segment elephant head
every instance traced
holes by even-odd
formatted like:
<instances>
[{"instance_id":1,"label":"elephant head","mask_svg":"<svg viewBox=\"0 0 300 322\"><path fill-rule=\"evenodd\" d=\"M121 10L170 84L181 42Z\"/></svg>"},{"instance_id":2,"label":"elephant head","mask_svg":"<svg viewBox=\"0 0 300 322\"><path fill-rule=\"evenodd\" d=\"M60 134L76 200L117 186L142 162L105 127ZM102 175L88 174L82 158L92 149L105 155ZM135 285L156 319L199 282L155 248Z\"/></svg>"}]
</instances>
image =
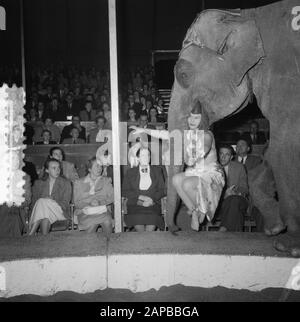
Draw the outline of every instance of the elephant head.
<instances>
[{"instance_id":1,"label":"elephant head","mask_svg":"<svg viewBox=\"0 0 300 322\"><path fill-rule=\"evenodd\" d=\"M251 82L248 74L249 70L261 61L264 55L262 41L254 20L246 20L238 13L234 13L218 10L206 10L198 16L186 34L180 54L174 69L175 78L170 103L168 121L169 131L187 128L187 116L190 112L195 102L200 102L202 107L203 119L207 120L207 124L203 124L204 128L246 106L252 93ZM169 182L168 198L169 222L172 221L172 214L175 210L174 206L176 197L172 184ZM170 167L169 175L174 175L181 168Z\"/></svg>"},{"instance_id":2,"label":"elephant head","mask_svg":"<svg viewBox=\"0 0 300 322\"><path fill-rule=\"evenodd\" d=\"M209 120L209 125L231 114L247 104L252 91L248 71L261 61L264 55L262 41L254 20L246 20L236 13L217 10L207 10L200 14L187 32L179 57L174 70L175 79L170 108L171 112L179 111L179 115L187 115L194 101L200 101ZM172 117L177 117L171 114L169 119L171 126L181 125L173 122Z\"/></svg>"}]
</instances>

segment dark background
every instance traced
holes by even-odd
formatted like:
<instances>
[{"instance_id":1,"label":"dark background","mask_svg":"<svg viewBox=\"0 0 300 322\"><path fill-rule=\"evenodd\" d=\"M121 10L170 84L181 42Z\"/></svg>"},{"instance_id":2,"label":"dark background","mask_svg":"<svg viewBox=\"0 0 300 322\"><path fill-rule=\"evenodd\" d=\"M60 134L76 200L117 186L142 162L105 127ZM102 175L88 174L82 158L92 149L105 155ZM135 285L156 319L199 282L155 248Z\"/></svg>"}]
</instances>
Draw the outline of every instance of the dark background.
<instances>
[{"instance_id":1,"label":"dark background","mask_svg":"<svg viewBox=\"0 0 300 322\"><path fill-rule=\"evenodd\" d=\"M27 69L32 66L53 63L60 61L71 64L93 66L97 68L108 67L109 59L109 41L107 0L24 0L24 20L26 63ZM270 3L276 1L251 1L233 0L229 1L175 0L117 0L118 42L119 65L127 67L149 64L151 58L150 51L156 49L180 49L181 43L188 28L202 8L248 8ZM1 64L20 64L20 0L0 0L0 5L5 7L7 16L7 31L0 31L0 41L1 47L0 54Z\"/></svg>"}]
</instances>

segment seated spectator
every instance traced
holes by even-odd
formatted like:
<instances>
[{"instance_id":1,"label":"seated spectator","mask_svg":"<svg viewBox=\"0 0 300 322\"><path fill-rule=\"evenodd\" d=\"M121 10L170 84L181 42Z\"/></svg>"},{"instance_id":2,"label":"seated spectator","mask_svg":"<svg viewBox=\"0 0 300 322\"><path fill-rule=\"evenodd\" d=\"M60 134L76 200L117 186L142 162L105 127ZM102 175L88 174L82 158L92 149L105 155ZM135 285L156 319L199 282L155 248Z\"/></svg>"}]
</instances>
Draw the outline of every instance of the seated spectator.
<instances>
[{"instance_id":1,"label":"seated spectator","mask_svg":"<svg viewBox=\"0 0 300 322\"><path fill-rule=\"evenodd\" d=\"M88 172L87 176L76 181L74 185L74 193L75 215L77 219L79 229L89 233L96 232L99 226L101 225L104 233L108 236L112 231L112 222L110 206L113 202L113 187L109 178L102 176L102 166L98 164L96 157L94 157L88 161Z\"/></svg>"},{"instance_id":2,"label":"seated spectator","mask_svg":"<svg viewBox=\"0 0 300 322\"><path fill-rule=\"evenodd\" d=\"M61 141L62 143L64 139L72 137L71 136L71 131L73 128L77 128L79 131L79 138L83 139L85 142L86 138L86 129L82 126L80 124L80 117L75 115L75 116L72 117L72 124L69 125L64 127L62 131L61 137Z\"/></svg>"},{"instance_id":3,"label":"seated spectator","mask_svg":"<svg viewBox=\"0 0 300 322\"><path fill-rule=\"evenodd\" d=\"M60 131L59 127L54 124L51 118L52 117L47 117L44 122L43 126L37 127L35 130L34 141L37 142L41 141L42 139L42 134L44 130L46 130L50 131L51 135L51 139L56 143L53 144L59 143L60 141Z\"/></svg>"},{"instance_id":4,"label":"seated spectator","mask_svg":"<svg viewBox=\"0 0 300 322\"><path fill-rule=\"evenodd\" d=\"M90 121L95 121L96 117L96 111L97 110L93 109L92 102L88 101L86 101L84 106L84 110L80 111L80 116L81 120L85 122Z\"/></svg>"},{"instance_id":5,"label":"seated spectator","mask_svg":"<svg viewBox=\"0 0 300 322\"><path fill-rule=\"evenodd\" d=\"M69 93L70 94L66 95L66 99L64 104L63 107L64 114L67 116L78 115L79 111L79 109L78 111L79 106L74 104L73 101L73 96Z\"/></svg>"},{"instance_id":6,"label":"seated spectator","mask_svg":"<svg viewBox=\"0 0 300 322\"><path fill-rule=\"evenodd\" d=\"M164 103L162 98L159 98L156 104L155 105L156 108L158 112L158 114L165 114L164 111Z\"/></svg>"},{"instance_id":7,"label":"seated spectator","mask_svg":"<svg viewBox=\"0 0 300 322\"><path fill-rule=\"evenodd\" d=\"M234 160L244 164L245 168L246 168L247 176L248 177L249 172L258 166L262 163L262 158L258 156L249 154L251 150L251 145L247 140L247 138L241 137L236 146L236 156ZM263 232L264 230L264 223L263 218L258 208L253 205L252 209L251 216L254 220L256 224L255 230L259 232Z\"/></svg>"},{"instance_id":8,"label":"seated spectator","mask_svg":"<svg viewBox=\"0 0 300 322\"><path fill-rule=\"evenodd\" d=\"M79 138L79 136L80 132L79 132L78 128L74 127L75 128L72 128L70 133L71 137L69 138L63 139L65 140L61 143L64 144L83 144L86 142L83 139Z\"/></svg>"},{"instance_id":9,"label":"seated spectator","mask_svg":"<svg viewBox=\"0 0 300 322\"><path fill-rule=\"evenodd\" d=\"M74 164L65 160L65 154L62 148L56 146L56 147L51 148L49 152L49 157L55 159L59 161L61 165L61 169L62 173L61 173L64 177L72 182L80 178L79 177L76 168Z\"/></svg>"},{"instance_id":10,"label":"seated spectator","mask_svg":"<svg viewBox=\"0 0 300 322\"><path fill-rule=\"evenodd\" d=\"M146 112L142 112L144 113L141 113L138 123L138 127L146 129L146 128L155 129L154 127L148 124L148 114Z\"/></svg>"},{"instance_id":11,"label":"seated spectator","mask_svg":"<svg viewBox=\"0 0 300 322\"><path fill-rule=\"evenodd\" d=\"M49 104L48 111L48 117L52 119L54 121L52 122L61 121L65 121L67 118L66 111L61 104L60 105L58 99L55 95L54 97L53 95L51 103Z\"/></svg>"},{"instance_id":12,"label":"seated spectator","mask_svg":"<svg viewBox=\"0 0 300 322\"><path fill-rule=\"evenodd\" d=\"M135 109L132 107L131 106L128 110L128 116L127 121L130 122L136 123L137 121Z\"/></svg>"},{"instance_id":13,"label":"seated spectator","mask_svg":"<svg viewBox=\"0 0 300 322\"><path fill-rule=\"evenodd\" d=\"M120 115L120 118L122 122L126 122L127 120L128 113L129 107L129 103L128 101L124 101L122 105L121 106L123 107L121 107L119 115Z\"/></svg>"},{"instance_id":14,"label":"seated spectator","mask_svg":"<svg viewBox=\"0 0 300 322\"><path fill-rule=\"evenodd\" d=\"M49 234L50 226L57 221L66 221L69 214L69 209L72 192L70 181L60 176L61 169L59 160L53 159L47 159L44 167L45 169L45 175L43 178L36 181L33 187L32 194L32 211L29 224L29 235L35 234L40 226L43 235Z\"/></svg>"},{"instance_id":15,"label":"seated spectator","mask_svg":"<svg viewBox=\"0 0 300 322\"><path fill-rule=\"evenodd\" d=\"M35 131L33 127L26 122L24 125L25 129L24 134L23 133L25 140L22 142L27 145L32 145L33 143L33 138Z\"/></svg>"},{"instance_id":16,"label":"seated spectator","mask_svg":"<svg viewBox=\"0 0 300 322\"><path fill-rule=\"evenodd\" d=\"M248 184L246 171L244 167L241 163L232 160L234 152L232 147L229 145L222 145L219 150L219 160L225 172L226 180L225 190L221 198L217 215L221 220L220 231L243 231L244 221L244 216L246 213L248 206Z\"/></svg>"},{"instance_id":17,"label":"seated spectator","mask_svg":"<svg viewBox=\"0 0 300 322\"><path fill-rule=\"evenodd\" d=\"M31 187L34 184L35 180L39 179L38 178L38 176L35 165L31 162L27 160L26 159L26 154L25 157L23 161L24 163L24 165L22 169L26 174L30 176L31 183Z\"/></svg>"},{"instance_id":18,"label":"seated spectator","mask_svg":"<svg viewBox=\"0 0 300 322\"><path fill-rule=\"evenodd\" d=\"M247 132L243 133L243 137L245 137L245 139L253 145L254 144L265 144L267 140L266 137L265 133L263 131L259 131L259 126L258 122L254 121L253 120L250 124L250 128L249 132Z\"/></svg>"},{"instance_id":19,"label":"seated spectator","mask_svg":"<svg viewBox=\"0 0 300 322\"><path fill-rule=\"evenodd\" d=\"M48 130L46 129L42 131L41 140L35 143L38 145L44 145L54 144L58 143L52 140L51 139L51 132Z\"/></svg>"},{"instance_id":20,"label":"seated spectator","mask_svg":"<svg viewBox=\"0 0 300 322\"><path fill-rule=\"evenodd\" d=\"M102 105L101 109L103 110L103 114L106 120L106 127L109 129L111 129L112 125L111 120L112 122L111 117L111 109L110 105L106 102L105 101Z\"/></svg>"},{"instance_id":21,"label":"seated spectator","mask_svg":"<svg viewBox=\"0 0 300 322\"><path fill-rule=\"evenodd\" d=\"M88 138L88 142L91 143L102 142L106 142L107 140L107 135L110 130L107 130L105 124L106 126L106 120L104 116L98 116L96 119L96 128L91 129Z\"/></svg>"},{"instance_id":22,"label":"seated spectator","mask_svg":"<svg viewBox=\"0 0 300 322\"><path fill-rule=\"evenodd\" d=\"M161 214L161 200L165 195L165 184L163 180L163 174L160 167L150 165L150 151L147 149L142 147L140 143L136 143L131 149L138 149L136 153L136 159L138 166L128 169L125 176L122 186L122 196L128 199L127 202L127 206L128 214L124 216L125 222L128 227L135 227L135 230L139 232L148 231L154 231L157 227L162 230L164 229L164 223ZM130 151L129 155L132 154Z\"/></svg>"},{"instance_id":23,"label":"seated spectator","mask_svg":"<svg viewBox=\"0 0 300 322\"><path fill-rule=\"evenodd\" d=\"M38 118L38 114L36 110L33 108L31 108L29 112L28 119L28 120L27 124L33 128L34 129L39 126L41 126L43 125L43 121L42 120Z\"/></svg>"},{"instance_id":24,"label":"seated spectator","mask_svg":"<svg viewBox=\"0 0 300 322\"><path fill-rule=\"evenodd\" d=\"M247 172L259 165L262 161L262 159L258 156L249 154L251 150L251 145L247 139L248 138L242 137L238 140L238 141L236 145L236 155L234 159L234 160L239 162L245 165Z\"/></svg>"},{"instance_id":25,"label":"seated spectator","mask_svg":"<svg viewBox=\"0 0 300 322\"><path fill-rule=\"evenodd\" d=\"M38 102L37 111L37 119L43 122L45 121L47 115L47 111L45 110L44 103L41 101Z\"/></svg>"},{"instance_id":26,"label":"seated spectator","mask_svg":"<svg viewBox=\"0 0 300 322\"><path fill-rule=\"evenodd\" d=\"M75 88L75 92L73 98L74 110L79 111L81 111L84 104L84 98L82 94L81 96L80 86L76 86Z\"/></svg>"},{"instance_id":27,"label":"seated spectator","mask_svg":"<svg viewBox=\"0 0 300 322\"><path fill-rule=\"evenodd\" d=\"M140 98L141 108L141 113L142 111L146 111L148 112L146 104L146 98L145 96L141 96Z\"/></svg>"},{"instance_id":28,"label":"seated spectator","mask_svg":"<svg viewBox=\"0 0 300 322\"><path fill-rule=\"evenodd\" d=\"M26 174L24 177L25 182L24 189L24 196L25 200L20 207L14 204L9 206L7 203L0 205L0 237L19 237L26 232L26 219L28 212L29 206L31 202L31 184L29 175Z\"/></svg>"},{"instance_id":29,"label":"seated spectator","mask_svg":"<svg viewBox=\"0 0 300 322\"><path fill-rule=\"evenodd\" d=\"M157 123L158 121L158 116L157 109L155 107L151 107L149 111L149 122L152 123Z\"/></svg>"}]
</instances>

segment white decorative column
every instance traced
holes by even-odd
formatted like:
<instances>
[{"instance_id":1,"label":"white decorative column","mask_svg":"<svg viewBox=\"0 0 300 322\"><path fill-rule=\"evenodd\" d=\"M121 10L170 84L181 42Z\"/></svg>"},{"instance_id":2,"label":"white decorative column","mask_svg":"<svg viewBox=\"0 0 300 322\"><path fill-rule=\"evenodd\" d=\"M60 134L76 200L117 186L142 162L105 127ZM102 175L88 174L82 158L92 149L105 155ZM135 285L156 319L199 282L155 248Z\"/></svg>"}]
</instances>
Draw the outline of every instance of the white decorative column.
<instances>
[{"instance_id":1,"label":"white decorative column","mask_svg":"<svg viewBox=\"0 0 300 322\"><path fill-rule=\"evenodd\" d=\"M23 145L24 119L24 113L25 93L23 89L15 86L11 88L4 84L0 89L0 204L6 203L10 206L13 204L20 206L24 200L24 191L23 187L25 182L23 178L25 174L22 170L23 164L23 149L27 146Z\"/></svg>"}]
</instances>

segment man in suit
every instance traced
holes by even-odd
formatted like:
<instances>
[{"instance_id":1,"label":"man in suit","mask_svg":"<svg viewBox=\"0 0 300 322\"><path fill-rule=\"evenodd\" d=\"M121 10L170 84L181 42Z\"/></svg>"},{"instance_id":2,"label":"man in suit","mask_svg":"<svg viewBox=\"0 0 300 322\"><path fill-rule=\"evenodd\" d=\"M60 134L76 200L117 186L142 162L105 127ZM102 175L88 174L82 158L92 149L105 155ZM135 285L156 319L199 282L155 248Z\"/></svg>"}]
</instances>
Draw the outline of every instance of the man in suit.
<instances>
[{"instance_id":1,"label":"man in suit","mask_svg":"<svg viewBox=\"0 0 300 322\"><path fill-rule=\"evenodd\" d=\"M259 131L259 127L258 122L254 121L253 120L250 124L250 130L249 132L245 132L242 136L246 138L246 140L252 144L252 145L255 144L259 145L260 144L265 144L267 140L266 137L265 133L261 131Z\"/></svg>"},{"instance_id":2,"label":"man in suit","mask_svg":"<svg viewBox=\"0 0 300 322\"><path fill-rule=\"evenodd\" d=\"M42 132L41 136L41 140L35 143L38 145L44 145L54 144L58 143L52 140L51 139L51 134L50 130L44 129Z\"/></svg>"},{"instance_id":3,"label":"man in suit","mask_svg":"<svg viewBox=\"0 0 300 322\"><path fill-rule=\"evenodd\" d=\"M259 165L262 161L262 159L258 156L249 154L251 149L251 144L247 139L246 137L242 137L237 141L236 148L236 155L234 159L234 161L240 162L241 163L245 165L247 172Z\"/></svg>"},{"instance_id":4,"label":"man in suit","mask_svg":"<svg viewBox=\"0 0 300 322\"><path fill-rule=\"evenodd\" d=\"M66 99L64 107L64 112L67 116L74 115L78 115L79 113L78 106L74 105L73 100L73 96L70 94L69 93L66 97Z\"/></svg>"},{"instance_id":5,"label":"man in suit","mask_svg":"<svg viewBox=\"0 0 300 322\"><path fill-rule=\"evenodd\" d=\"M95 109L93 109L92 102L88 101L86 101L84 107L85 108L81 111L80 112L80 116L81 120L86 122L89 121L95 121L96 117L96 113L97 114Z\"/></svg>"},{"instance_id":6,"label":"man in suit","mask_svg":"<svg viewBox=\"0 0 300 322\"><path fill-rule=\"evenodd\" d=\"M51 103L48 106L49 112L48 110L47 117L51 118L54 122L57 121L63 121L67 120L66 109L60 104L59 103L57 96L53 96L52 99Z\"/></svg>"},{"instance_id":7,"label":"man in suit","mask_svg":"<svg viewBox=\"0 0 300 322\"><path fill-rule=\"evenodd\" d=\"M62 131L61 136L61 143L65 140L63 139L70 138L71 136L71 131L74 127L78 128L79 132L79 138L83 139L85 142L86 138L86 129L82 126L80 124L80 117L76 115L75 114L72 118L72 124L65 126Z\"/></svg>"},{"instance_id":8,"label":"man in suit","mask_svg":"<svg viewBox=\"0 0 300 322\"><path fill-rule=\"evenodd\" d=\"M225 190L221 199L217 216L221 219L220 231L243 231L244 221L244 216L248 207L248 184L246 171L244 166L240 163L232 160L233 158L233 148L229 145L222 145L219 150L219 160L225 172L226 180Z\"/></svg>"}]
</instances>

